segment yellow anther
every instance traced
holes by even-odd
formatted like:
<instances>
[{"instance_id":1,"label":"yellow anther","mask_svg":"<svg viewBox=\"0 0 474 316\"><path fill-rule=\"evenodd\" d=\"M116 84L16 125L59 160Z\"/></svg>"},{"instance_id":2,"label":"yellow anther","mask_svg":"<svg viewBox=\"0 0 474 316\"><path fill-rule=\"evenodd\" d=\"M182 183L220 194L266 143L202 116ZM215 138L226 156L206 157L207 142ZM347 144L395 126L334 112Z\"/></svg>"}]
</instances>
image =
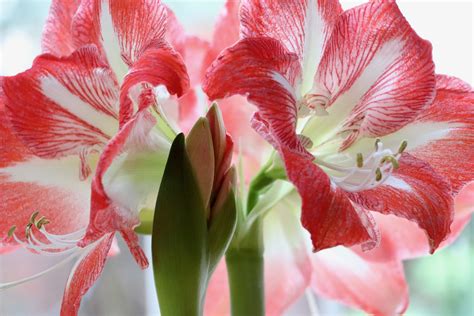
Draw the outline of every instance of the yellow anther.
<instances>
[{"instance_id":1,"label":"yellow anther","mask_svg":"<svg viewBox=\"0 0 474 316\"><path fill-rule=\"evenodd\" d=\"M382 173L380 169L381 168L377 168L375 172L376 176L376 181L380 181L382 178Z\"/></svg>"},{"instance_id":2,"label":"yellow anther","mask_svg":"<svg viewBox=\"0 0 474 316\"><path fill-rule=\"evenodd\" d=\"M50 223L50 221L43 216L43 217L40 218L36 224L36 227L39 229L41 229L43 225L46 225Z\"/></svg>"},{"instance_id":3,"label":"yellow anther","mask_svg":"<svg viewBox=\"0 0 474 316\"><path fill-rule=\"evenodd\" d=\"M394 169L398 169L399 168L399 164L397 159L393 156L386 156L382 158L381 163L382 164L383 164L388 161L388 162L392 163Z\"/></svg>"},{"instance_id":4,"label":"yellow anther","mask_svg":"<svg viewBox=\"0 0 474 316\"><path fill-rule=\"evenodd\" d=\"M408 144L406 140L404 140L401 144L398 150L398 154L399 154L403 153L405 149L406 149Z\"/></svg>"},{"instance_id":5,"label":"yellow anther","mask_svg":"<svg viewBox=\"0 0 474 316\"><path fill-rule=\"evenodd\" d=\"M357 166L358 168L362 168L363 166L363 157L362 153L357 153L357 157L356 162L357 160Z\"/></svg>"},{"instance_id":6,"label":"yellow anther","mask_svg":"<svg viewBox=\"0 0 474 316\"><path fill-rule=\"evenodd\" d=\"M35 220L39 213L39 211L34 212L30 217L29 222L29 223L34 224L35 222Z\"/></svg>"},{"instance_id":7,"label":"yellow anther","mask_svg":"<svg viewBox=\"0 0 474 316\"><path fill-rule=\"evenodd\" d=\"M28 223L26 226L25 232L25 236L28 240L30 238L31 230L32 225L33 225L32 223Z\"/></svg>"},{"instance_id":8,"label":"yellow anther","mask_svg":"<svg viewBox=\"0 0 474 316\"><path fill-rule=\"evenodd\" d=\"M16 229L17 228L16 225L13 225L8 231L7 235L9 238L13 236L14 232Z\"/></svg>"}]
</instances>

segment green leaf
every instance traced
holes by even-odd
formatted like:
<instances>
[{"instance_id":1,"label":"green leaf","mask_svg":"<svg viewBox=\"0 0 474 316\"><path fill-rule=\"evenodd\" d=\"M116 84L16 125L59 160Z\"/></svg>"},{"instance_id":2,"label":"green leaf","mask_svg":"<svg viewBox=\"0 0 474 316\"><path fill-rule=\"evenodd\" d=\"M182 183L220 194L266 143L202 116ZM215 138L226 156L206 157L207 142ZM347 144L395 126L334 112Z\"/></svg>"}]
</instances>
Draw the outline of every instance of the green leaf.
<instances>
[{"instance_id":1,"label":"green leaf","mask_svg":"<svg viewBox=\"0 0 474 316\"><path fill-rule=\"evenodd\" d=\"M207 226L204 206L201 197L200 190L194 176L192 167L186 152L184 134L179 134L173 142L158 195L153 224L152 249L153 268L157 292L160 304L161 315L166 316L202 315L203 300L208 274L207 239Z\"/></svg>"},{"instance_id":2,"label":"green leaf","mask_svg":"<svg viewBox=\"0 0 474 316\"><path fill-rule=\"evenodd\" d=\"M215 212L210 225L208 237L209 263L210 261L209 270L209 274L213 274L212 273L227 249L234 234L237 222L237 212L234 192L231 190L221 208Z\"/></svg>"}]
</instances>

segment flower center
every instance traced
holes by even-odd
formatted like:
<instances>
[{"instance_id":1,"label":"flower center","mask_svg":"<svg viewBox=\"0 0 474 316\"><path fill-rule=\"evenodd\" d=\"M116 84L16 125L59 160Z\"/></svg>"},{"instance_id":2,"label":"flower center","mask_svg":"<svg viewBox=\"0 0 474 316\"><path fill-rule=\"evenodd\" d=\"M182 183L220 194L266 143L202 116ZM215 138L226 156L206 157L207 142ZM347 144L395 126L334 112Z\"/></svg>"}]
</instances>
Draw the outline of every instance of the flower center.
<instances>
[{"instance_id":1,"label":"flower center","mask_svg":"<svg viewBox=\"0 0 474 316\"><path fill-rule=\"evenodd\" d=\"M321 166L330 177L334 183L345 191L354 192L365 190L372 189L383 183L389 178L393 171L399 167L398 159L400 158L401 154L407 147L407 142L403 141L395 154L391 149L384 149L383 143L377 138L374 147L374 151L365 156L361 153L357 153L355 156L346 152L326 153L318 154L318 149L315 150L315 163Z\"/></svg>"},{"instance_id":2,"label":"flower center","mask_svg":"<svg viewBox=\"0 0 474 316\"><path fill-rule=\"evenodd\" d=\"M329 101L329 98L323 94L319 93L309 93L305 94L303 98L299 100L297 105L298 107L298 117L301 118L312 115L317 116L326 116L329 114L325 109Z\"/></svg>"}]
</instances>

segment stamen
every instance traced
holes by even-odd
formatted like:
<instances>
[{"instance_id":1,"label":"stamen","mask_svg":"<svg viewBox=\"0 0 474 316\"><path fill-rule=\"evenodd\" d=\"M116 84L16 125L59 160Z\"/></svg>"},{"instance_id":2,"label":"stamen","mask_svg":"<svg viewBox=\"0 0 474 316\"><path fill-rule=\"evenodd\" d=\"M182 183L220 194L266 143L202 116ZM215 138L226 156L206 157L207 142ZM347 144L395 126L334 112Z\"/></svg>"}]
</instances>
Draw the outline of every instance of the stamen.
<instances>
[{"instance_id":1,"label":"stamen","mask_svg":"<svg viewBox=\"0 0 474 316\"><path fill-rule=\"evenodd\" d=\"M363 157L362 153L357 153L357 166L358 168L362 168L363 166Z\"/></svg>"},{"instance_id":2,"label":"stamen","mask_svg":"<svg viewBox=\"0 0 474 316\"><path fill-rule=\"evenodd\" d=\"M8 231L7 235L10 239L14 233L14 232L16 229L17 228L16 225L13 225Z\"/></svg>"},{"instance_id":3,"label":"stamen","mask_svg":"<svg viewBox=\"0 0 474 316\"><path fill-rule=\"evenodd\" d=\"M38 216L39 212L40 211L35 211L37 212L32 213L31 217L30 215L29 223L34 224L35 222L35 218Z\"/></svg>"},{"instance_id":4,"label":"stamen","mask_svg":"<svg viewBox=\"0 0 474 316\"><path fill-rule=\"evenodd\" d=\"M402 154L407 147L408 144L406 140L404 140L401 144L398 150L398 154Z\"/></svg>"},{"instance_id":5,"label":"stamen","mask_svg":"<svg viewBox=\"0 0 474 316\"><path fill-rule=\"evenodd\" d=\"M386 162L390 162L393 166L394 169L398 169L399 167L399 163L397 159L393 156L386 156L384 157L383 157L380 163L383 164Z\"/></svg>"},{"instance_id":6,"label":"stamen","mask_svg":"<svg viewBox=\"0 0 474 316\"><path fill-rule=\"evenodd\" d=\"M380 181L382 178L382 173L380 169L381 168L377 168L375 172L376 173L376 177L375 179L376 181Z\"/></svg>"}]
</instances>

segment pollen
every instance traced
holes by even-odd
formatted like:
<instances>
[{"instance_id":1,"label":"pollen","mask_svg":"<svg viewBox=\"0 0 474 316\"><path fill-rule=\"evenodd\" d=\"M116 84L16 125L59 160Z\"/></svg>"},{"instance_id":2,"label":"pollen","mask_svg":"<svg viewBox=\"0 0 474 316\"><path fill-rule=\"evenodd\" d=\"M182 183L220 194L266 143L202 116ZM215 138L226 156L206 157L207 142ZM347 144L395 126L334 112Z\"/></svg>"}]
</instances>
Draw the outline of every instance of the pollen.
<instances>
[{"instance_id":1,"label":"pollen","mask_svg":"<svg viewBox=\"0 0 474 316\"><path fill-rule=\"evenodd\" d=\"M8 231L7 235L9 238L12 237L17 227L15 226L17 225L13 225Z\"/></svg>"},{"instance_id":2,"label":"pollen","mask_svg":"<svg viewBox=\"0 0 474 316\"><path fill-rule=\"evenodd\" d=\"M357 166L358 168L362 168L363 166L363 154L361 153L357 153L357 159L356 157Z\"/></svg>"},{"instance_id":3,"label":"pollen","mask_svg":"<svg viewBox=\"0 0 474 316\"><path fill-rule=\"evenodd\" d=\"M377 181L377 182L382 180L382 173L380 168L377 168L375 172L376 176L375 180Z\"/></svg>"},{"instance_id":4,"label":"pollen","mask_svg":"<svg viewBox=\"0 0 474 316\"><path fill-rule=\"evenodd\" d=\"M406 140L404 140L401 144L398 150L398 154L402 154L405 150L406 149L408 144Z\"/></svg>"}]
</instances>

